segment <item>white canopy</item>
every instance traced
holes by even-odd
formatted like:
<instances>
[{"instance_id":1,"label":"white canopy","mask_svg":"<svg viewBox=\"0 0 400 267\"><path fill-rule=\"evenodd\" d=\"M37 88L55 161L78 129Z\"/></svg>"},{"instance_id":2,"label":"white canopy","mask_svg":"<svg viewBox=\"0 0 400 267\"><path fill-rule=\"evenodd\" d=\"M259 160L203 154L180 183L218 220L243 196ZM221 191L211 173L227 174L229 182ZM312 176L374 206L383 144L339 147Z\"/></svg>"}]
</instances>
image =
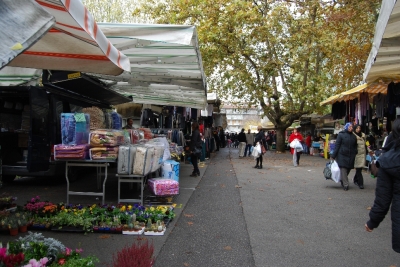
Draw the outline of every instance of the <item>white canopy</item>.
<instances>
[{"instance_id":1,"label":"white canopy","mask_svg":"<svg viewBox=\"0 0 400 267\"><path fill-rule=\"evenodd\" d=\"M400 80L400 1L392 0L383 0L381 5L380 14L376 25L375 34L372 47L365 68L363 78L366 83L370 83L383 79Z\"/></svg>"},{"instance_id":2,"label":"white canopy","mask_svg":"<svg viewBox=\"0 0 400 267\"><path fill-rule=\"evenodd\" d=\"M207 103L206 94L206 82L199 49L196 29L194 26L176 25L130 24L120 24L98 23L100 28L115 47L129 57L131 70L118 76L91 74L109 84L111 89L128 96L133 96L133 102L147 104L172 105L204 109Z\"/></svg>"}]
</instances>

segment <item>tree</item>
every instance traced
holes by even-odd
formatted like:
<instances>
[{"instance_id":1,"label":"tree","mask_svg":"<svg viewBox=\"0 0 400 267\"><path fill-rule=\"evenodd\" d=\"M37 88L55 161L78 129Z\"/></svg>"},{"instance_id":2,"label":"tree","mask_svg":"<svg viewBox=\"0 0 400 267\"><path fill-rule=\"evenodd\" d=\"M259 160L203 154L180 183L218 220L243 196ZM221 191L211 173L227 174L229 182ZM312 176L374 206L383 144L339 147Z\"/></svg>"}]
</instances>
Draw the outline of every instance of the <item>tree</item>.
<instances>
[{"instance_id":1,"label":"tree","mask_svg":"<svg viewBox=\"0 0 400 267\"><path fill-rule=\"evenodd\" d=\"M217 91L220 95L246 102L248 106L260 105L264 113L277 128L277 150L284 152L284 131L300 116L314 112L322 112L323 108L318 105L326 97L340 91L347 90L361 82L365 62L368 56L373 35L379 0L364 1L350 0L278 0L272 1L218 0L214 1L198 0L167 0L163 1L147 0L134 10L133 15L153 18L158 23L189 24L198 26L198 33L201 52L210 91Z\"/></svg>"},{"instance_id":2,"label":"tree","mask_svg":"<svg viewBox=\"0 0 400 267\"><path fill-rule=\"evenodd\" d=\"M82 0L83 3L92 15L96 22L121 23L148 23L149 21L142 17L140 18L135 18L129 10L133 10L131 9L138 4L138 0Z\"/></svg>"}]
</instances>

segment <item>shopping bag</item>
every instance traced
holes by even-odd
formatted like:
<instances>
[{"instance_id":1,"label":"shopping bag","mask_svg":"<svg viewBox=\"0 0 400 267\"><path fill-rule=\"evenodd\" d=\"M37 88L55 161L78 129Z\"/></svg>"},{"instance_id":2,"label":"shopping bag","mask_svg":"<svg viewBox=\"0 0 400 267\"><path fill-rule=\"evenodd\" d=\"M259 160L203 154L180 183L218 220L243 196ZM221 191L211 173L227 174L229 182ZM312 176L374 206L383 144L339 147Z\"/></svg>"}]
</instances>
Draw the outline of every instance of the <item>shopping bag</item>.
<instances>
[{"instance_id":1,"label":"shopping bag","mask_svg":"<svg viewBox=\"0 0 400 267\"><path fill-rule=\"evenodd\" d=\"M336 161L332 161L334 162L331 165L331 170L332 176L331 174L331 179L337 183L339 183L340 179L340 169Z\"/></svg>"},{"instance_id":2,"label":"shopping bag","mask_svg":"<svg viewBox=\"0 0 400 267\"><path fill-rule=\"evenodd\" d=\"M258 153L259 154L263 153L262 152L260 143L257 143L255 147L255 149Z\"/></svg>"},{"instance_id":3,"label":"shopping bag","mask_svg":"<svg viewBox=\"0 0 400 267\"><path fill-rule=\"evenodd\" d=\"M323 171L324 176L326 179L327 180L331 179L332 178L331 167L332 162L331 161L327 163L326 162L326 166Z\"/></svg>"},{"instance_id":4,"label":"shopping bag","mask_svg":"<svg viewBox=\"0 0 400 267\"><path fill-rule=\"evenodd\" d=\"M264 154L266 153L266 150L264 145L261 145L261 153Z\"/></svg>"},{"instance_id":5,"label":"shopping bag","mask_svg":"<svg viewBox=\"0 0 400 267\"><path fill-rule=\"evenodd\" d=\"M254 156L254 158L258 158L260 155L260 154L256 148L257 147L255 147L252 152L252 156Z\"/></svg>"}]
</instances>

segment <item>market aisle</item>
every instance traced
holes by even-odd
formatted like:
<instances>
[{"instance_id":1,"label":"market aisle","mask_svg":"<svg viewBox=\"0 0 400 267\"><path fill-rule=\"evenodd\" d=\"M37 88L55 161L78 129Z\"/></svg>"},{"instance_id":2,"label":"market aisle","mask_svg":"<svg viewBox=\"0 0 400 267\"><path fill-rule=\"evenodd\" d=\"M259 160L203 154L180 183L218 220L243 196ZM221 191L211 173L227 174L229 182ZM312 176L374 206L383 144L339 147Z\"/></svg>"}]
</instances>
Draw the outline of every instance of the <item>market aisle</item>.
<instances>
[{"instance_id":1,"label":"market aisle","mask_svg":"<svg viewBox=\"0 0 400 267\"><path fill-rule=\"evenodd\" d=\"M200 182L182 212L156 259L154 267L175 266L255 266L252 254L248 232L243 213L237 179L230 158L229 148L223 148L213 156Z\"/></svg>"}]
</instances>

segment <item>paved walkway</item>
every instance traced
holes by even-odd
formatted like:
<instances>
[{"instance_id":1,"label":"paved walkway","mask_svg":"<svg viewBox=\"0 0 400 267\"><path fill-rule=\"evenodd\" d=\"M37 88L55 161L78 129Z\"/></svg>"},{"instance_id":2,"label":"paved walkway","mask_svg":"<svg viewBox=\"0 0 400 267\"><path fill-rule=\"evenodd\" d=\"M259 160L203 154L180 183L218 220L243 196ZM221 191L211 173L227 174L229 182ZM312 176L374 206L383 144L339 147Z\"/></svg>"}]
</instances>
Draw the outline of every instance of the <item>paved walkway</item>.
<instances>
[{"instance_id":1,"label":"paved walkway","mask_svg":"<svg viewBox=\"0 0 400 267\"><path fill-rule=\"evenodd\" d=\"M400 266L400 255L391 249L391 227L390 216L372 233L367 233L364 229L364 224L368 218L369 207L373 204L376 179L371 179L369 174L364 173L365 189L361 190L352 184L349 191L343 191L340 185L324 179L322 171L326 161L319 157L302 155L299 167L293 167L290 153L278 154L269 151L264 157L264 169L254 169L254 158L238 158L238 149L222 149L211 161L203 177L183 211L175 226L157 257L155 266L340 266ZM349 176L351 180L354 175L353 170Z\"/></svg>"}]
</instances>

